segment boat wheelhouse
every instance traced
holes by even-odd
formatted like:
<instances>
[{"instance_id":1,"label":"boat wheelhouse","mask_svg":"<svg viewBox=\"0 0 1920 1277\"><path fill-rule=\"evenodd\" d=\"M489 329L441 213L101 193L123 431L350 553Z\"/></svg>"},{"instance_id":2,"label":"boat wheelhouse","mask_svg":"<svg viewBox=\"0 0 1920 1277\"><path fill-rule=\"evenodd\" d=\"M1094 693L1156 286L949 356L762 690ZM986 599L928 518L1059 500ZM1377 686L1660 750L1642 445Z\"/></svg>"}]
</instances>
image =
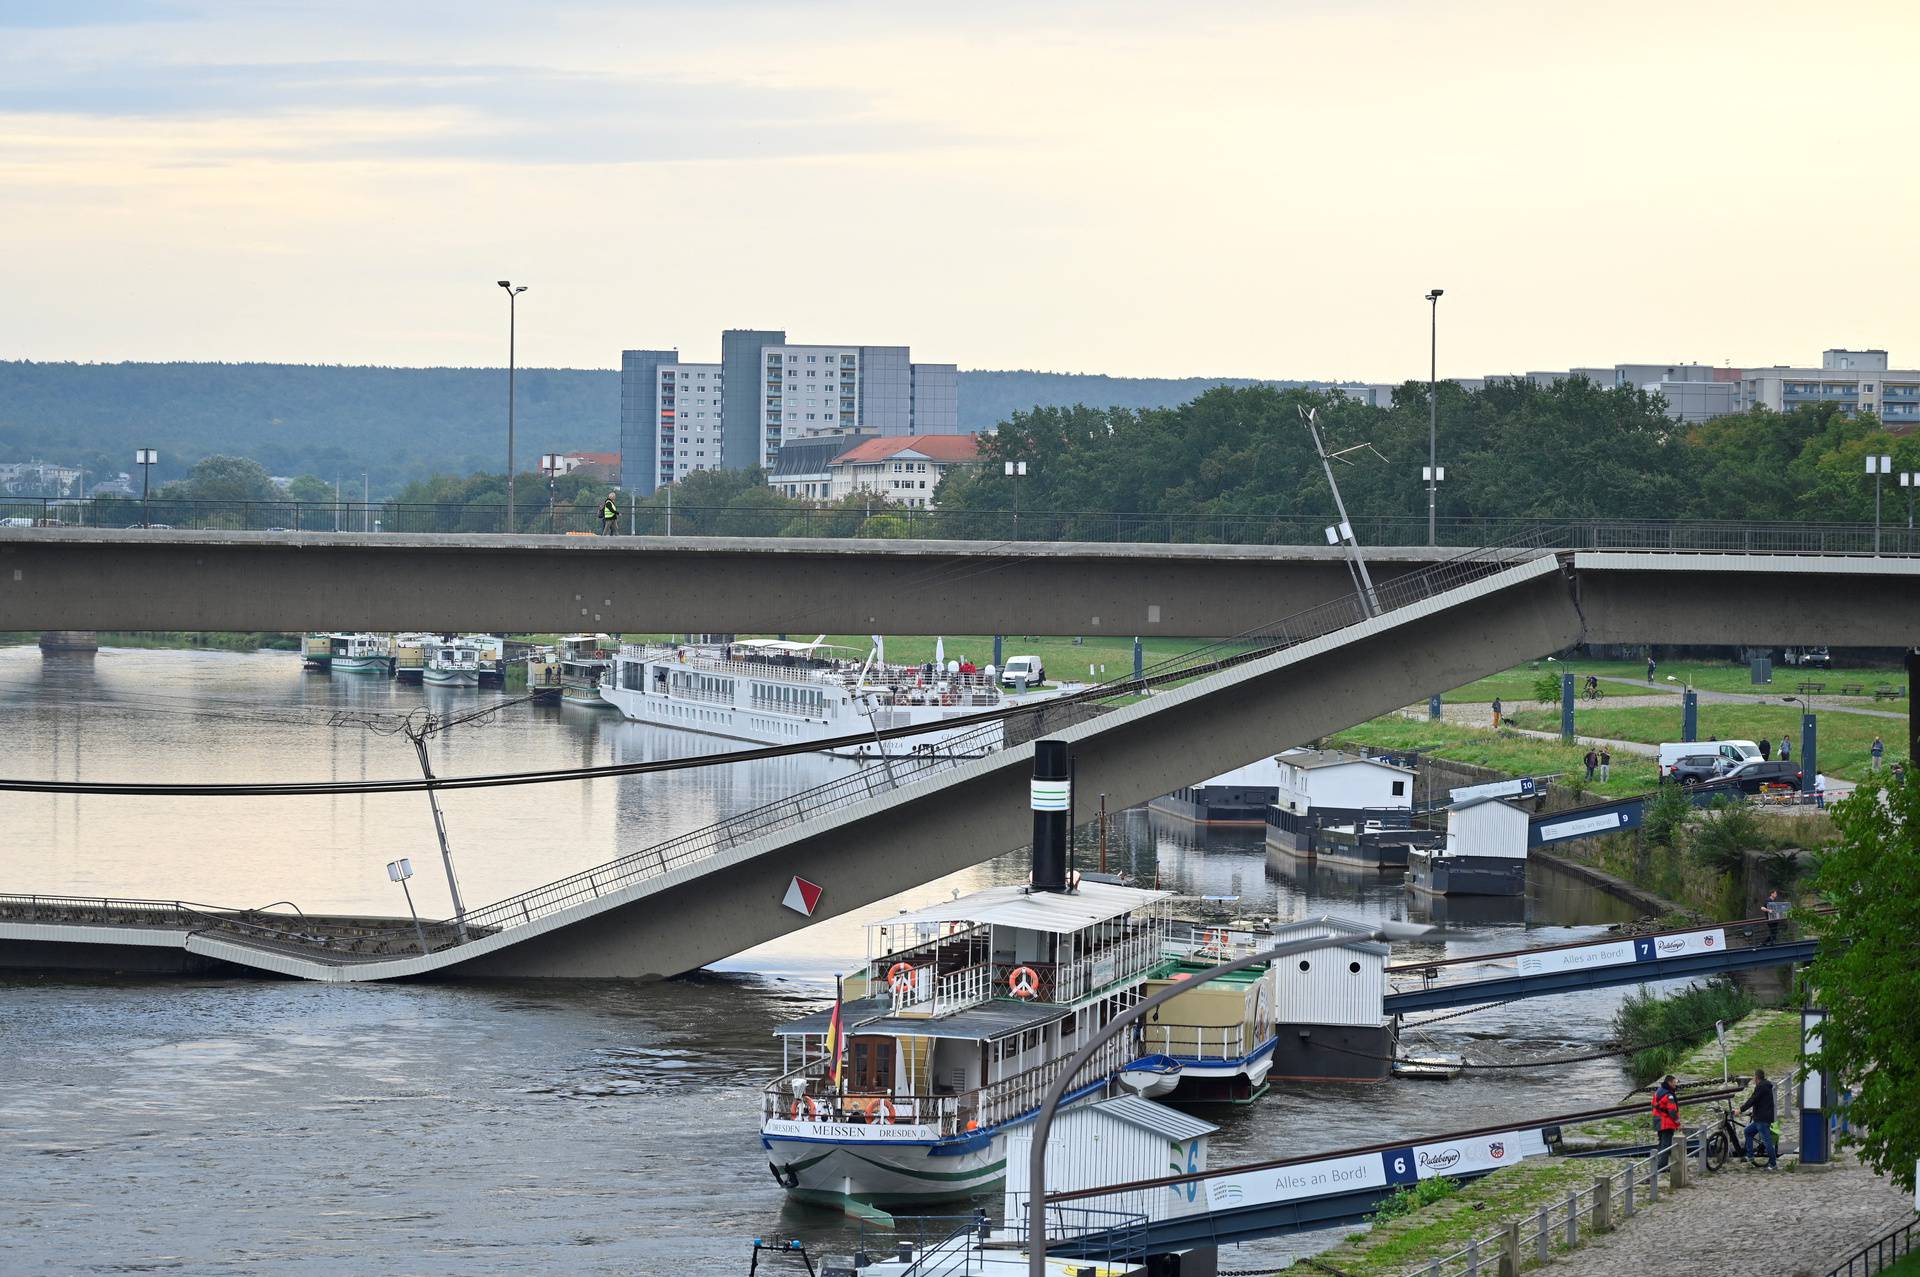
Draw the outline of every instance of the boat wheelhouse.
<instances>
[{"instance_id":1,"label":"boat wheelhouse","mask_svg":"<svg viewBox=\"0 0 1920 1277\"><path fill-rule=\"evenodd\" d=\"M979 671L952 661L944 670L935 661L915 666L886 665L875 651L863 662L840 659L822 637L808 643L759 638L726 642L622 646L600 694L630 719L766 745L842 739L830 752L859 757L906 756L922 753L984 754L1000 748L1005 736L999 722L965 723L940 731L938 725L1000 708L1046 699L1074 689L1065 687L1018 695L1005 693L995 682L991 666ZM869 739L881 730L923 725L936 730L897 739Z\"/></svg>"},{"instance_id":2,"label":"boat wheelhouse","mask_svg":"<svg viewBox=\"0 0 1920 1277\"><path fill-rule=\"evenodd\" d=\"M1087 881L1068 893L1001 885L869 925L869 960L853 981L860 996L841 1003L842 1050L828 1049L834 1009L820 1011L780 1027L787 1070L764 1089L761 1135L773 1174L795 1197L854 1208L965 1197L1000 1180L1005 1174L1005 1131L1030 1117L1079 1045L1142 997L1149 974L1164 962L1169 928L1166 893ZM1069 1101L1099 1096L1138 1048L1131 1032L1105 1045L1068 1090Z\"/></svg>"},{"instance_id":3,"label":"boat wheelhouse","mask_svg":"<svg viewBox=\"0 0 1920 1277\"><path fill-rule=\"evenodd\" d=\"M601 693L602 686L610 681L617 647L613 639L607 634L571 634L563 637L558 646L558 682L563 704L593 709L615 708Z\"/></svg>"},{"instance_id":4,"label":"boat wheelhouse","mask_svg":"<svg viewBox=\"0 0 1920 1277\"><path fill-rule=\"evenodd\" d=\"M304 667L327 671L332 658L333 635L329 633L307 633L302 636L301 651Z\"/></svg>"}]
</instances>

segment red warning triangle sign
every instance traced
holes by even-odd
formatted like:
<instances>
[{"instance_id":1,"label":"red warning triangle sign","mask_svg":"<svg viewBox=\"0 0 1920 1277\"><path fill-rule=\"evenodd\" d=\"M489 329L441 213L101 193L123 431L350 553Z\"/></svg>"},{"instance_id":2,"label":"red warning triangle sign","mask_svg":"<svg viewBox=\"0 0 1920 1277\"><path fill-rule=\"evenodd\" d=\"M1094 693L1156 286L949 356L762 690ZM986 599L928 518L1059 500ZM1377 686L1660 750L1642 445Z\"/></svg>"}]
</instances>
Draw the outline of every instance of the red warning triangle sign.
<instances>
[{"instance_id":1,"label":"red warning triangle sign","mask_svg":"<svg viewBox=\"0 0 1920 1277\"><path fill-rule=\"evenodd\" d=\"M794 875L782 903L788 908L807 916L812 915L823 892L823 886Z\"/></svg>"}]
</instances>

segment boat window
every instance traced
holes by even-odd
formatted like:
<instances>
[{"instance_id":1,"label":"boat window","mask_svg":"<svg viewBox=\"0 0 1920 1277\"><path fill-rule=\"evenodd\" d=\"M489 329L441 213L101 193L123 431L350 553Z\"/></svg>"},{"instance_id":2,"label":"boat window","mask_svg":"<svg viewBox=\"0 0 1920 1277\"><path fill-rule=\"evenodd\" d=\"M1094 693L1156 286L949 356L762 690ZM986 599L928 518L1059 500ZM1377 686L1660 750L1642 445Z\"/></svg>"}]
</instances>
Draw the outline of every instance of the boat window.
<instances>
[{"instance_id":1,"label":"boat window","mask_svg":"<svg viewBox=\"0 0 1920 1277\"><path fill-rule=\"evenodd\" d=\"M873 1091L892 1092L894 1085L894 1041L887 1037L853 1037L851 1041L853 1066L852 1077L852 1088L857 1091Z\"/></svg>"}]
</instances>

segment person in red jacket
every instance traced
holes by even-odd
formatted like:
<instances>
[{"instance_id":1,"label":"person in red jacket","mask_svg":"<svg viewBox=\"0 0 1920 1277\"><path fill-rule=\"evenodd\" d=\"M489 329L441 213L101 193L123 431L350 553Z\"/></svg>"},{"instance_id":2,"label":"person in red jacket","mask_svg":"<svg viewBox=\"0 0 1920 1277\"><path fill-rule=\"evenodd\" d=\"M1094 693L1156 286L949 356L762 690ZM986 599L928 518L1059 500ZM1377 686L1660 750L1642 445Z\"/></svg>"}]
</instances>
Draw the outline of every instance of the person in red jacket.
<instances>
[{"instance_id":1,"label":"person in red jacket","mask_svg":"<svg viewBox=\"0 0 1920 1277\"><path fill-rule=\"evenodd\" d=\"M1679 1107L1675 1091L1676 1077L1669 1073L1662 1080L1653 1097L1652 1108L1658 1135L1659 1167L1664 1170L1675 1134L1680 1128Z\"/></svg>"}]
</instances>

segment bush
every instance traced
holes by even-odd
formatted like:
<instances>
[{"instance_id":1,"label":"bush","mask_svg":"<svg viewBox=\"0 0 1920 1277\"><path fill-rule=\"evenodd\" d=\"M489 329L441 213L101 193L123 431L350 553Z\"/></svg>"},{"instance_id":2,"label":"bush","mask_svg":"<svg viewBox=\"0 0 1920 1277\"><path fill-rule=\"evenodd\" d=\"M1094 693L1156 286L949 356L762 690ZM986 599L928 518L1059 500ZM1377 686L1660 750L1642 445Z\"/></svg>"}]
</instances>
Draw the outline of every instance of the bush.
<instances>
[{"instance_id":1,"label":"bush","mask_svg":"<svg viewBox=\"0 0 1920 1277\"><path fill-rule=\"evenodd\" d=\"M1646 805L1643 815L1642 827L1645 838L1655 846L1670 849L1676 847L1685 827L1692 816L1694 809L1691 800L1681 787L1675 784L1662 784Z\"/></svg>"},{"instance_id":2,"label":"bush","mask_svg":"<svg viewBox=\"0 0 1920 1277\"><path fill-rule=\"evenodd\" d=\"M1734 1022L1753 1009L1753 1002L1728 979L1719 978L1664 998L1646 990L1630 994L1615 1014L1613 1030L1620 1043L1644 1046L1630 1057L1630 1069L1636 1085L1645 1085L1668 1073L1683 1055L1712 1036L1716 1021Z\"/></svg>"},{"instance_id":3,"label":"bush","mask_svg":"<svg viewBox=\"0 0 1920 1277\"><path fill-rule=\"evenodd\" d=\"M1396 1190L1381 1201L1373 1213L1372 1220L1377 1223L1410 1214L1426 1206L1453 1196L1459 1189L1458 1181L1442 1176L1437 1176Z\"/></svg>"},{"instance_id":4,"label":"bush","mask_svg":"<svg viewBox=\"0 0 1920 1277\"><path fill-rule=\"evenodd\" d=\"M1550 673L1540 675L1533 683L1533 697L1539 703L1545 705L1554 705L1559 702L1562 692L1562 681L1560 675Z\"/></svg>"},{"instance_id":5,"label":"bush","mask_svg":"<svg viewBox=\"0 0 1920 1277\"><path fill-rule=\"evenodd\" d=\"M1741 875L1745 853L1762 847L1766 843L1758 816L1744 804L1725 804L1722 799L1693 832L1690 839L1690 852L1696 863L1731 876Z\"/></svg>"}]
</instances>

